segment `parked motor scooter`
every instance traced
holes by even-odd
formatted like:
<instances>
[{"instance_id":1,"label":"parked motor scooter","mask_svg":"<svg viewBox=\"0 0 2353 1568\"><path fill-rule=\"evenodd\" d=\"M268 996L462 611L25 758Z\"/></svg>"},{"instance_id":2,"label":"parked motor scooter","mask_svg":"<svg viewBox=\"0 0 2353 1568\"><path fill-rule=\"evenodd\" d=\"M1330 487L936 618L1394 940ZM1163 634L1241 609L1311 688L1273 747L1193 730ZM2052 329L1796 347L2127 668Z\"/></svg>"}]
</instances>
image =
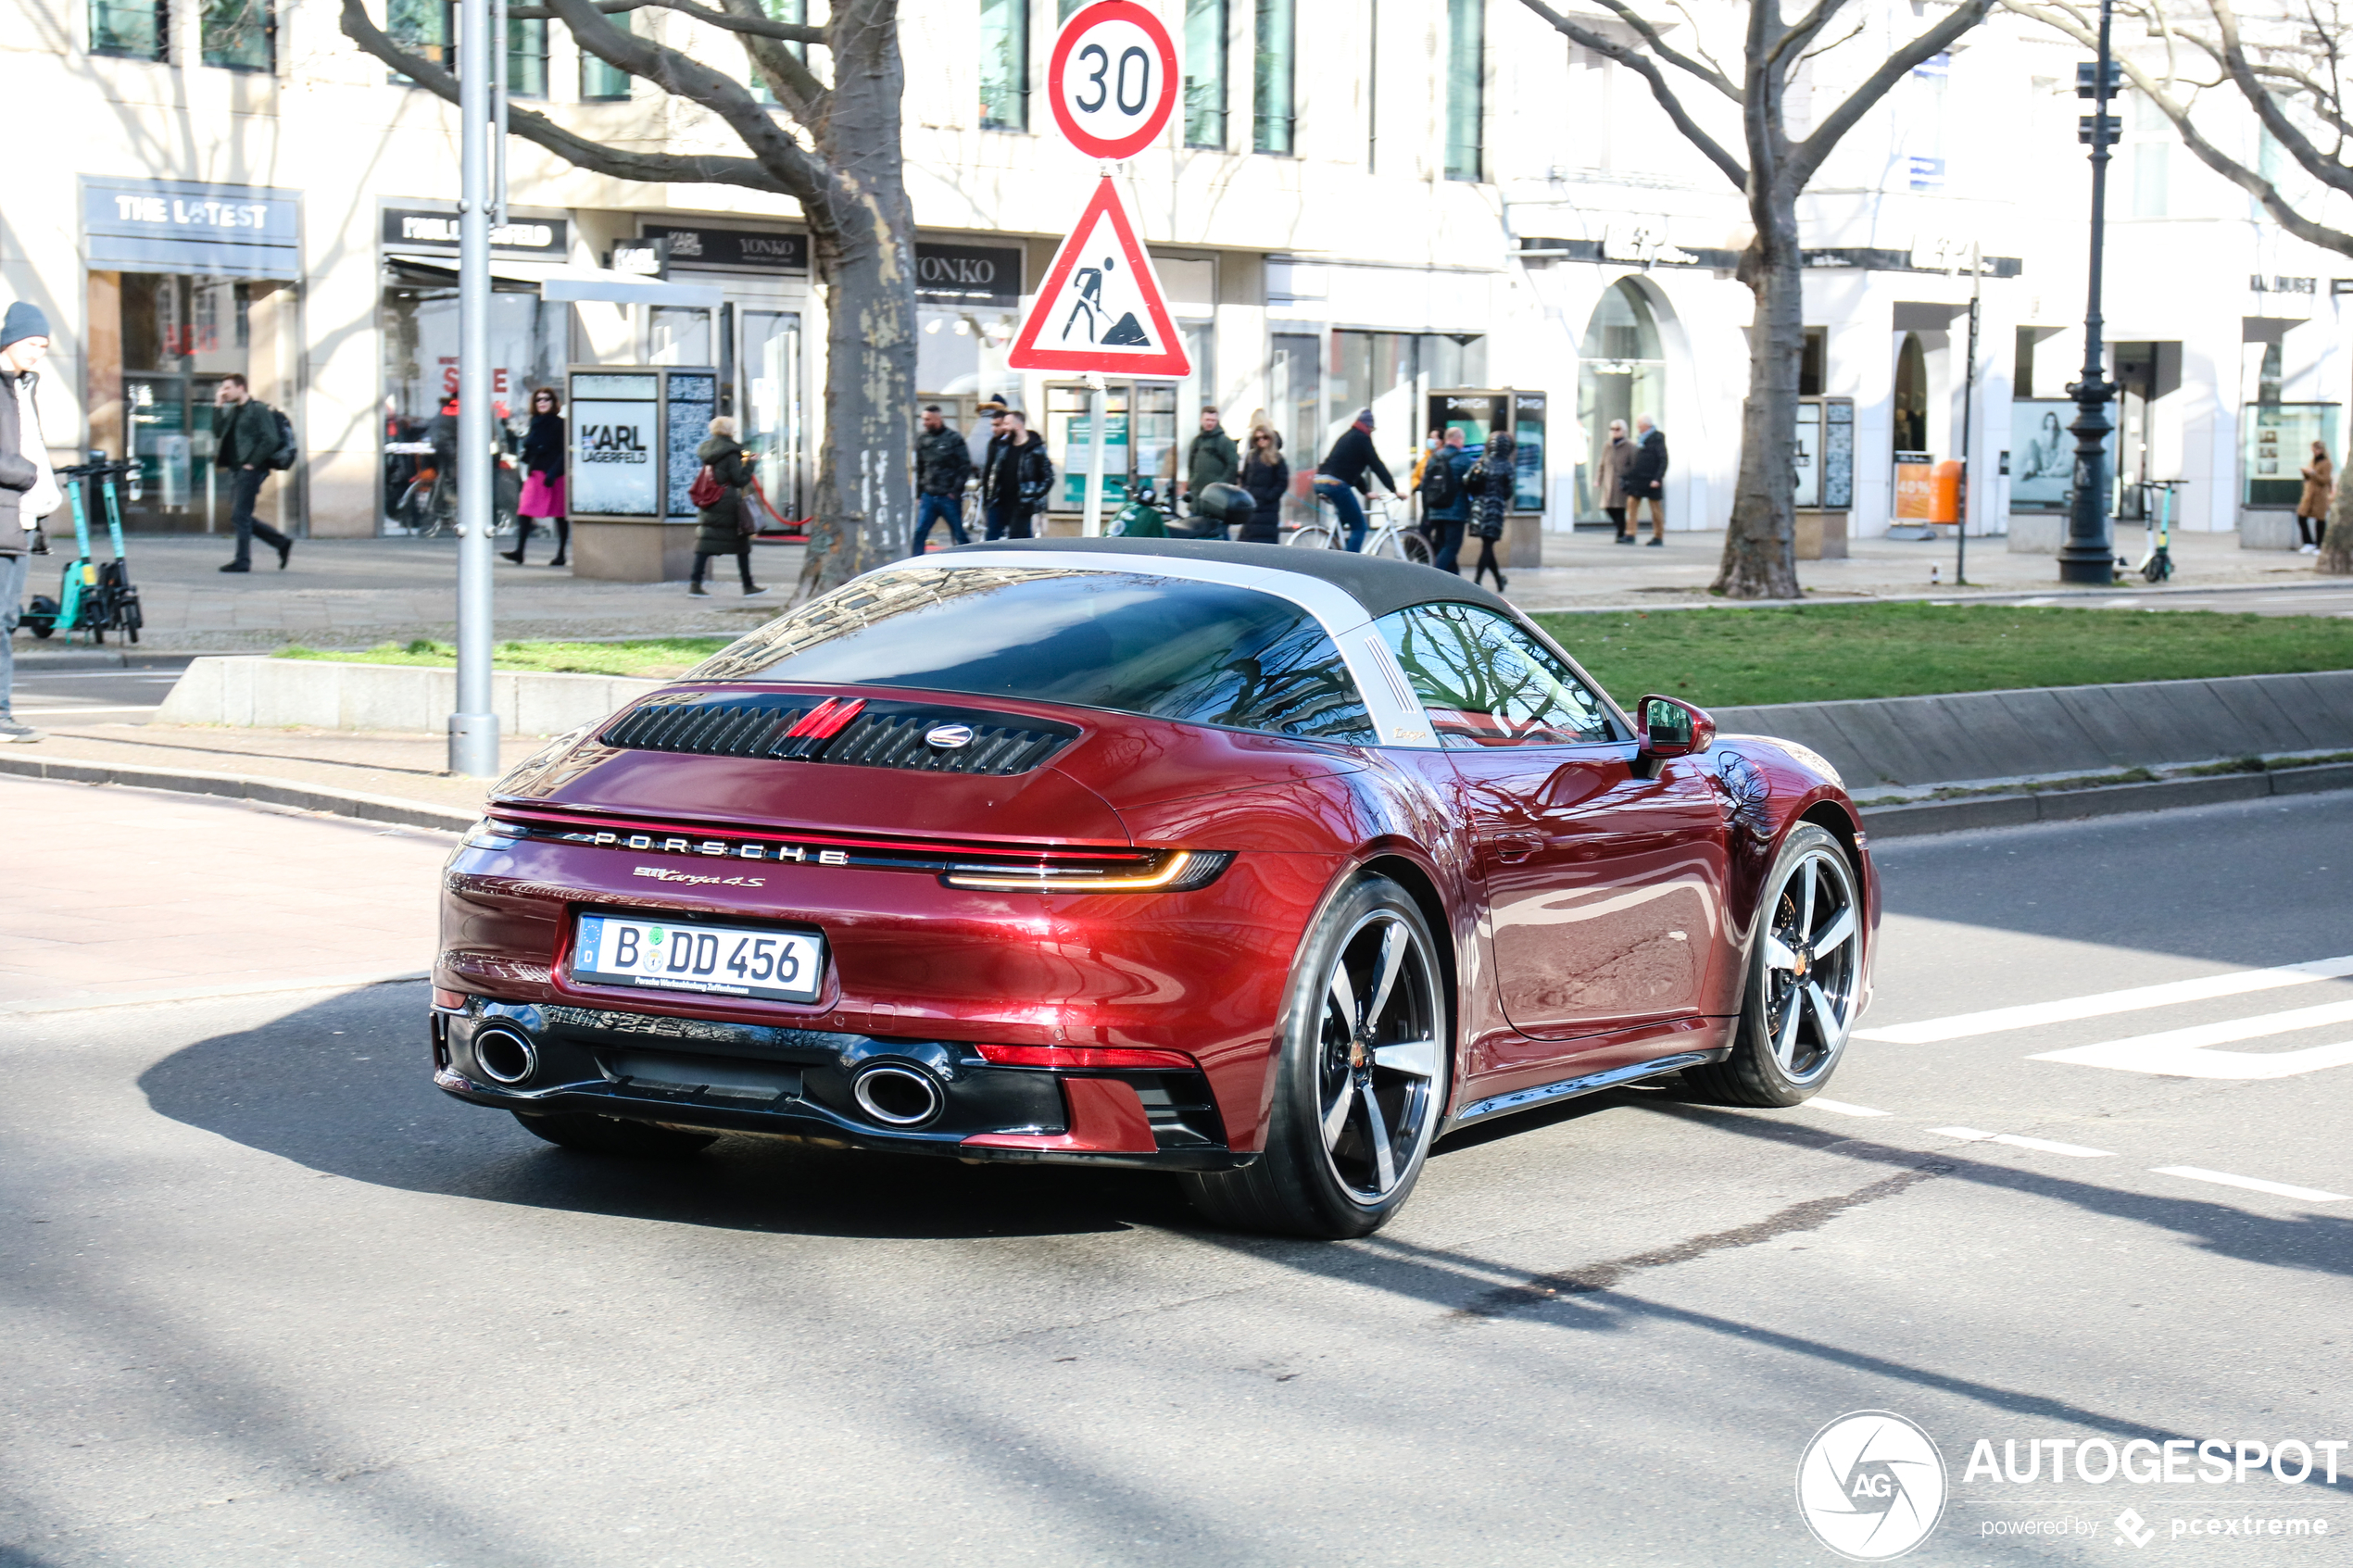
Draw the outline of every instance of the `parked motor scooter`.
<instances>
[{"instance_id":1,"label":"parked motor scooter","mask_svg":"<svg viewBox=\"0 0 2353 1568\"><path fill-rule=\"evenodd\" d=\"M90 461L58 470L75 523L76 555L62 570L58 596L33 596L19 619L37 638L45 639L61 628L69 633L86 631L94 642L103 643L107 631L120 631L134 644L145 621L138 589L130 581L118 483L127 477L137 499L139 466L135 461L109 462L104 451L93 451ZM93 559L85 484L94 479L100 483L113 558L102 563Z\"/></svg>"}]
</instances>

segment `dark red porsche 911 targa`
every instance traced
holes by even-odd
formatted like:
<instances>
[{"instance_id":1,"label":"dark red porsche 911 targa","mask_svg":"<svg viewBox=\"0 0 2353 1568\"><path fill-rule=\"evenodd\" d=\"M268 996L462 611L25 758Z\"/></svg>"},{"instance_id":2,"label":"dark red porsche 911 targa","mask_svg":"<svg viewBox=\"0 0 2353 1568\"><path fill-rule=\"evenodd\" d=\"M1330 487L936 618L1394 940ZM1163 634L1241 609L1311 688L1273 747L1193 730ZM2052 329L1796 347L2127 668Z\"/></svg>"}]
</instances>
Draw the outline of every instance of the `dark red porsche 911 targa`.
<instances>
[{"instance_id":1,"label":"dark red porsche 911 targa","mask_svg":"<svg viewBox=\"0 0 2353 1568\"><path fill-rule=\"evenodd\" d=\"M1449 1129L1667 1073L1712 1098L1758 1106L1798 1103L1831 1077L1867 996L1879 897L1854 805L1818 756L1768 738L1718 736L1698 709L1650 696L1634 724L1562 649L1500 598L1432 569L1329 551L1162 540L1049 540L972 546L883 568L780 618L600 724L557 741L497 784L489 813L448 862L432 1027L438 1085L569 1148L636 1155L693 1152L721 1134L778 1135L969 1159L1100 1162L1180 1172L1199 1209L1219 1223L1334 1238L1371 1232L1406 1199L1434 1138Z\"/></svg>"}]
</instances>

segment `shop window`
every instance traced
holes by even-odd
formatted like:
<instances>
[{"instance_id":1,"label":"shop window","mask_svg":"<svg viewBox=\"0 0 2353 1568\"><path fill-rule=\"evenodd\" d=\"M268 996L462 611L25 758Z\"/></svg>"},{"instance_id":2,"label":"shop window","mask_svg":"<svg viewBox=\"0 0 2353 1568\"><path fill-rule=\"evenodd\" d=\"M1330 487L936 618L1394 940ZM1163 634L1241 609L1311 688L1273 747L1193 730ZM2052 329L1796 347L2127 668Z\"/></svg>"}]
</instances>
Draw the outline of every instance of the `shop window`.
<instances>
[{"instance_id":1,"label":"shop window","mask_svg":"<svg viewBox=\"0 0 2353 1568\"><path fill-rule=\"evenodd\" d=\"M1583 522L1604 521L1604 499L1591 483L1593 461L1607 445L1612 421L1623 422L1629 440L1635 438L1637 418L1646 415L1657 421L1664 414L1666 369L1661 333L1653 308L1639 284L1623 279L1604 293L1588 322L1579 350L1578 421L1588 458L1577 467L1577 518Z\"/></svg>"},{"instance_id":2,"label":"shop window","mask_svg":"<svg viewBox=\"0 0 2353 1568\"><path fill-rule=\"evenodd\" d=\"M1028 129L1029 64L1028 57L1029 0L979 0L981 127L1023 132Z\"/></svg>"},{"instance_id":3,"label":"shop window","mask_svg":"<svg viewBox=\"0 0 2353 1568\"><path fill-rule=\"evenodd\" d=\"M1188 146L1223 148L1227 139L1227 0L1186 0L1184 24L1184 140Z\"/></svg>"},{"instance_id":4,"label":"shop window","mask_svg":"<svg viewBox=\"0 0 2353 1568\"><path fill-rule=\"evenodd\" d=\"M91 54L158 61L167 56L169 6L165 0L92 0L88 13Z\"/></svg>"},{"instance_id":5,"label":"shop window","mask_svg":"<svg viewBox=\"0 0 2353 1568\"><path fill-rule=\"evenodd\" d=\"M407 52L445 69L455 69L455 39L453 9L449 0L387 0L385 31L394 43ZM388 73L387 80L396 84L410 84L410 79L398 73Z\"/></svg>"},{"instance_id":6,"label":"shop window","mask_svg":"<svg viewBox=\"0 0 2353 1568\"><path fill-rule=\"evenodd\" d=\"M432 444L434 420L456 397L459 369L459 314L457 290L450 283L421 282L387 283L380 301L384 362L383 435L385 446L379 500L380 532L390 534L445 530L454 519L454 475L440 474L434 455L391 449ZM544 385L563 392L568 306L541 302L534 286L501 282L495 284L488 306L489 383L496 433L508 452L517 452L528 426L532 391Z\"/></svg>"},{"instance_id":7,"label":"shop window","mask_svg":"<svg viewBox=\"0 0 2353 1568\"><path fill-rule=\"evenodd\" d=\"M1894 449L1899 453L1922 453L1927 451L1928 427L1929 381L1925 353L1917 334L1906 333L1899 347L1894 385L1893 418Z\"/></svg>"},{"instance_id":8,"label":"shop window","mask_svg":"<svg viewBox=\"0 0 2353 1568\"><path fill-rule=\"evenodd\" d=\"M585 101L624 101L631 96L634 80L630 73L583 48L580 53L581 69L580 97ZM632 12L607 19L626 31L635 32L635 14Z\"/></svg>"},{"instance_id":9,"label":"shop window","mask_svg":"<svg viewBox=\"0 0 2353 1568\"><path fill-rule=\"evenodd\" d=\"M1486 0L1448 0L1448 49L1446 68L1445 171L1447 178L1479 182L1483 177L1482 121L1483 118L1484 16Z\"/></svg>"},{"instance_id":10,"label":"shop window","mask_svg":"<svg viewBox=\"0 0 2353 1568\"><path fill-rule=\"evenodd\" d=\"M2282 345L2274 340L2265 346L2259 362L2258 383L2258 402L2266 405L2279 404L2283 399L2284 357Z\"/></svg>"},{"instance_id":11,"label":"shop window","mask_svg":"<svg viewBox=\"0 0 2353 1568\"><path fill-rule=\"evenodd\" d=\"M266 73L274 68L275 23L271 0L207 0L201 15L201 60L208 67Z\"/></svg>"},{"instance_id":12,"label":"shop window","mask_svg":"<svg viewBox=\"0 0 2353 1568\"><path fill-rule=\"evenodd\" d=\"M762 9L768 19L782 23L801 24L807 21L807 0L762 0ZM761 102L774 105L777 99L755 69L751 85L753 96ZM795 59L806 65L808 56L806 44L789 43L783 45L786 52Z\"/></svg>"},{"instance_id":13,"label":"shop window","mask_svg":"<svg viewBox=\"0 0 2353 1568\"><path fill-rule=\"evenodd\" d=\"M1827 330L1823 328L1805 328L1803 332L1803 343L1800 358L1798 392L1801 396L1819 396L1825 393L1827 357Z\"/></svg>"},{"instance_id":14,"label":"shop window","mask_svg":"<svg viewBox=\"0 0 2353 1568\"><path fill-rule=\"evenodd\" d=\"M548 23L546 19L509 20L508 25L508 92L510 98L545 99L548 96Z\"/></svg>"},{"instance_id":15,"label":"shop window","mask_svg":"<svg viewBox=\"0 0 2353 1568\"><path fill-rule=\"evenodd\" d=\"M1255 0L1252 151L1289 156L1294 152L1295 89L1296 0Z\"/></svg>"},{"instance_id":16,"label":"shop window","mask_svg":"<svg viewBox=\"0 0 2353 1568\"><path fill-rule=\"evenodd\" d=\"M1338 331L1333 332L1327 404L1327 419L1309 468L1346 428L1357 410L1371 408L1376 419L1375 443L1388 462L1401 459L1418 439L1416 388L1476 387L1486 380L1485 339L1476 334L1431 334Z\"/></svg>"},{"instance_id":17,"label":"shop window","mask_svg":"<svg viewBox=\"0 0 2353 1568\"><path fill-rule=\"evenodd\" d=\"M284 285L213 277L124 272L118 281L120 362L126 445L142 467L141 497L125 501L127 523L135 528L209 532L227 523L230 496L212 482L213 417L218 385L227 373L253 375L259 368L250 364L254 304Z\"/></svg>"}]
</instances>

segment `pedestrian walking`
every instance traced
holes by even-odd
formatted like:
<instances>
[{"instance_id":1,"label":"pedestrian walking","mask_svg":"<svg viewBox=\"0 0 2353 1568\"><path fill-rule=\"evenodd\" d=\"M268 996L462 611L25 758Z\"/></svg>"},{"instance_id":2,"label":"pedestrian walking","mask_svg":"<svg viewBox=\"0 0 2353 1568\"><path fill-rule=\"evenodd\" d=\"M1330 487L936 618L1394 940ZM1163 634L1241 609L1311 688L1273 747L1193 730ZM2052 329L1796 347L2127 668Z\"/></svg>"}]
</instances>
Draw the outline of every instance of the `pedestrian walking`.
<instances>
[{"instance_id":1,"label":"pedestrian walking","mask_svg":"<svg viewBox=\"0 0 2353 1568\"><path fill-rule=\"evenodd\" d=\"M919 509L910 554L923 556L934 521L944 520L955 546L970 542L962 517L963 495L974 468L965 436L947 423L938 405L926 405L922 411L916 451Z\"/></svg>"},{"instance_id":2,"label":"pedestrian walking","mask_svg":"<svg viewBox=\"0 0 2353 1568\"><path fill-rule=\"evenodd\" d=\"M1290 483L1290 470L1277 432L1262 423L1252 430L1249 453L1242 464L1239 482L1253 499L1253 510L1239 533L1239 542L1274 544L1279 541L1280 508Z\"/></svg>"},{"instance_id":3,"label":"pedestrian walking","mask_svg":"<svg viewBox=\"0 0 2353 1568\"><path fill-rule=\"evenodd\" d=\"M1601 496L1601 507L1616 529L1614 544L1631 545L1636 542L1627 524L1626 471L1636 451L1628 438L1625 420L1612 420L1607 426L1607 435L1594 464L1593 483L1595 493Z\"/></svg>"},{"instance_id":4,"label":"pedestrian walking","mask_svg":"<svg viewBox=\"0 0 2353 1568\"><path fill-rule=\"evenodd\" d=\"M1418 488L1424 508L1425 531L1431 542L1435 568L1459 574L1458 559L1468 515L1468 497L1463 480L1471 461L1465 445L1466 433L1459 426L1434 433L1438 444L1421 463Z\"/></svg>"},{"instance_id":5,"label":"pedestrian walking","mask_svg":"<svg viewBox=\"0 0 2353 1568\"><path fill-rule=\"evenodd\" d=\"M1176 487L1179 499L1199 495L1212 483L1236 483L1241 468L1240 453L1233 437L1223 429L1218 409L1214 406L1202 407L1199 432L1189 445L1185 470Z\"/></svg>"},{"instance_id":6,"label":"pedestrian walking","mask_svg":"<svg viewBox=\"0 0 2353 1568\"><path fill-rule=\"evenodd\" d=\"M1470 467L1464 485L1471 506L1471 528L1481 544L1481 554L1474 569L1473 579L1475 584L1491 570L1494 573L1496 593L1503 593L1507 583L1495 546L1502 538L1516 488L1515 437L1505 431L1490 435L1483 453Z\"/></svg>"},{"instance_id":7,"label":"pedestrian walking","mask_svg":"<svg viewBox=\"0 0 2353 1568\"><path fill-rule=\"evenodd\" d=\"M567 433L559 395L552 387L541 387L532 394L532 412L521 456L526 477L518 503L518 535L515 547L505 558L522 566L529 540L535 528L544 524L554 533L558 546L549 566L560 568L567 564L569 528L565 495Z\"/></svg>"},{"instance_id":8,"label":"pedestrian walking","mask_svg":"<svg viewBox=\"0 0 2353 1568\"><path fill-rule=\"evenodd\" d=\"M1376 422L1370 408L1358 410L1348 429L1338 438L1318 468L1314 488L1319 499L1329 502L1347 531L1345 548L1360 552L1368 523L1359 497L1370 495L1369 476L1376 476L1392 501L1399 499L1396 483L1373 446L1371 433Z\"/></svg>"},{"instance_id":9,"label":"pedestrian walking","mask_svg":"<svg viewBox=\"0 0 2353 1568\"><path fill-rule=\"evenodd\" d=\"M17 721L12 714L13 635L19 621L28 580L29 558L40 521L63 505L64 495L52 469L34 399L39 378L34 370L50 347L49 325L43 310L29 302L11 303L0 321L0 744L38 742L44 734Z\"/></svg>"},{"instance_id":10,"label":"pedestrian walking","mask_svg":"<svg viewBox=\"0 0 2353 1568\"><path fill-rule=\"evenodd\" d=\"M996 540L1005 536L1005 513L993 493L994 477L1010 437L1007 421L1012 410L1001 399L993 397L980 405L979 411L989 420L990 433L980 459L981 498L985 540Z\"/></svg>"},{"instance_id":11,"label":"pedestrian walking","mask_svg":"<svg viewBox=\"0 0 2353 1568\"><path fill-rule=\"evenodd\" d=\"M2301 470L2304 483L2297 508L2296 519L2299 533L2299 554L2317 554L2325 536L2328 515L2334 494L2334 467L2324 444L2317 439L2311 444L2312 462Z\"/></svg>"},{"instance_id":12,"label":"pedestrian walking","mask_svg":"<svg viewBox=\"0 0 2353 1568\"><path fill-rule=\"evenodd\" d=\"M254 515L259 490L285 445L275 411L251 395L245 376L233 371L222 378L216 390L214 471L226 471L233 476L232 523L235 533L233 559L218 570L223 572L249 572L253 546L257 538L276 551L281 571L286 569L294 540Z\"/></svg>"},{"instance_id":13,"label":"pedestrian walking","mask_svg":"<svg viewBox=\"0 0 2353 1568\"><path fill-rule=\"evenodd\" d=\"M769 591L754 583L749 558L755 521L744 497L753 480L753 462L736 438L736 420L724 415L709 421L709 437L697 447L697 458L704 465L695 488L705 495L714 489L718 494L707 502L696 495L698 508L696 555L689 587L690 596L707 596L704 581L711 559L716 556L735 556L744 597L761 596Z\"/></svg>"},{"instance_id":14,"label":"pedestrian walking","mask_svg":"<svg viewBox=\"0 0 2353 1568\"><path fill-rule=\"evenodd\" d=\"M990 507L989 538L1032 538L1032 516L1045 507L1054 481L1054 470L1047 456L1042 437L1026 428L1026 418L1019 410L1008 410L1003 419L1004 429L999 441L992 442L991 465L984 476L984 497Z\"/></svg>"},{"instance_id":15,"label":"pedestrian walking","mask_svg":"<svg viewBox=\"0 0 2353 1568\"><path fill-rule=\"evenodd\" d=\"M1637 447L1625 471L1624 491L1629 499L1629 520L1634 533L1640 533L1640 515L1642 504L1647 501L1651 511L1652 533L1647 545L1664 547L1664 482L1669 465L1666 439L1648 414L1636 418Z\"/></svg>"}]
</instances>

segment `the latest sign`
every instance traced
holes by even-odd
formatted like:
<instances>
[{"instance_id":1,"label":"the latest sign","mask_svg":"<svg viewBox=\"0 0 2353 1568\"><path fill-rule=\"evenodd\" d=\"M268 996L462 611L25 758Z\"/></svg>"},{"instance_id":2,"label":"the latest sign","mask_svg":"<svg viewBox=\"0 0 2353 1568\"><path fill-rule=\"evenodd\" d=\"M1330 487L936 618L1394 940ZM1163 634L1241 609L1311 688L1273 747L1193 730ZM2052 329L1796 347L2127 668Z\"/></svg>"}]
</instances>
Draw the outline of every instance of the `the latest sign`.
<instances>
[{"instance_id":1,"label":"the latest sign","mask_svg":"<svg viewBox=\"0 0 2353 1568\"><path fill-rule=\"evenodd\" d=\"M291 279L300 277L300 193L279 189L168 180L122 180L88 178L83 181L83 238L85 257L92 266L133 270L166 270L225 276Z\"/></svg>"}]
</instances>

